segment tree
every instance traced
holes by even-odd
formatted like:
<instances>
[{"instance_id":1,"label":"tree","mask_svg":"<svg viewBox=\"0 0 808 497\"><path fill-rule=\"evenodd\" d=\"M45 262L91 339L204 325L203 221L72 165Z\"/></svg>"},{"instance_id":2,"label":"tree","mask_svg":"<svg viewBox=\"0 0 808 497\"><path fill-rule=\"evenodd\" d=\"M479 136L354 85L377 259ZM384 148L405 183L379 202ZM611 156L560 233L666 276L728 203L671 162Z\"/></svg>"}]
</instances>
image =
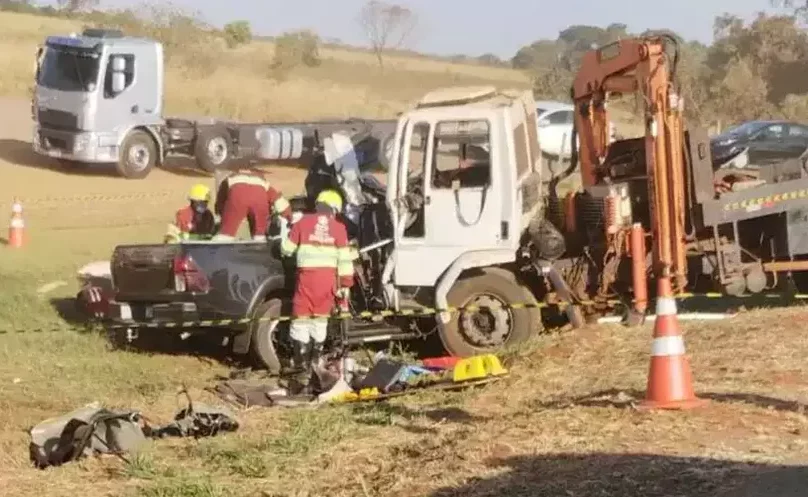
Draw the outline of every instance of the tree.
<instances>
[{"instance_id":1,"label":"tree","mask_svg":"<svg viewBox=\"0 0 808 497\"><path fill-rule=\"evenodd\" d=\"M73 13L81 11L90 9L99 5L100 0L57 0L57 4L59 9L69 13Z\"/></svg>"},{"instance_id":2,"label":"tree","mask_svg":"<svg viewBox=\"0 0 808 497\"><path fill-rule=\"evenodd\" d=\"M252 34L249 21L243 20L242 20L229 23L224 26L224 34L228 47L233 48L250 43L252 39Z\"/></svg>"},{"instance_id":3,"label":"tree","mask_svg":"<svg viewBox=\"0 0 808 497\"><path fill-rule=\"evenodd\" d=\"M411 38L418 23L415 12L405 7L395 4L389 4L379 0L369 0L360 11L358 21L371 46L380 68L384 68L384 56L389 49L398 49L405 45Z\"/></svg>"},{"instance_id":4,"label":"tree","mask_svg":"<svg viewBox=\"0 0 808 497\"><path fill-rule=\"evenodd\" d=\"M499 57L494 54L486 53L481 55L476 58L478 62L485 65L496 66L503 66L503 61Z\"/></svg>"}]
</instances>

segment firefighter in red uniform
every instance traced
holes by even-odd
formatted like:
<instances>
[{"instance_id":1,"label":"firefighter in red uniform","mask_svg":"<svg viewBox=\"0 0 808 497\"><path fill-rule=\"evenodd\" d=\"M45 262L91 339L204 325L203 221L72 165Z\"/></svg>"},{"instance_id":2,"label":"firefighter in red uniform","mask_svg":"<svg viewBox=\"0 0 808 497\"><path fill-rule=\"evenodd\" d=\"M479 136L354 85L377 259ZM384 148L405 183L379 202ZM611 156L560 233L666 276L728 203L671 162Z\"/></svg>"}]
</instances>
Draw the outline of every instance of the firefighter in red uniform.
<instances>
[{"instance_id":1,"label":"firefighter in red uniform","mask_svg":"<svg viewBox=\"0 0 808 497\"><path fill-rule=\"evenodd\" d=\"M291 206L281 192L271 186L260 170L252 169L239 171L225 179L220 186L217 195L215 212L222 217L219 231L213 240L222 241L235 240L239 228L243 220L247 218L249 224L252 240L265 240L268 226L270 213L284 218L287 222L291 220Z\"/></svg>"},{"instance_id":2,"label":"firefighter in red uniform","mask_svg":"<svg viewBox=\"0 0 808 497\"><path fill-rule=\"evenodd\" d=\"M353 261L356 257L349 243L346 227L334 215L342 210L342 197L334 190L325 190L316 197L316 212L303 215L291 228L288 238L283 240L281 250L284 256L295 256L297 268L295 292L293 298L292 320L290 324L290 336L293 342L295 367L301 372L297 379L302 388L306 389L311 373L311 368L319 359L327 333L328 317L332 312L338 300L344 304L349 299L349 291L353 284Z\"/></svg>"},{"instance_id":3,"label":"firefighter in red uniform","mask_svg":"<svg viewBox=\"0 0 808 497\"><path fill-rule=\"evenodd\" d=\"M190 203L176 212L174 224L169 225L169 230L165 238L166 243L177 242L190 239L208 239L213 236L215 229L215 219L208 207L210 199L210 189L202 184L196 184L190 190L188 199Z\"/></svg>"}]
</instances>

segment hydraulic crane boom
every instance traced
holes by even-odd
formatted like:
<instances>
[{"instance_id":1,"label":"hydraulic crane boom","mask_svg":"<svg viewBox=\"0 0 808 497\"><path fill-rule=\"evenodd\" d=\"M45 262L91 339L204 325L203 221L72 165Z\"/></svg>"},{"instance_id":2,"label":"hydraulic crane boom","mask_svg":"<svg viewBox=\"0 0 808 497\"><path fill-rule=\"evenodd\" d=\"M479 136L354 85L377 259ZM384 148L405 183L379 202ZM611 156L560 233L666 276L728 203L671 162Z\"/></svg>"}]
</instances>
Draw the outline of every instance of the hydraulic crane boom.
<instances>
[{"instance_id":1,"label":"hydraulic crane boom","mask_svg":"<svg viewBox=\"0 0 808 497\"><path fill-rule=\"evenodd\" d=\"M685 248L685 166L683 153L684 135L682 115L683 103L675 88L675 73L678 60L678 44L672 36L659 35L641 38L622 40L585 54L573 83L572 96L575 106L575 131L579 136L578 160L584 188L611 182L611 172L604 164L609 147L608 124L606 102L609 93L639 93L643 100L645 129L645 156L651 226L653 239L654 269L658 277L672 277L677 288L682 289L686 285L687 270ZM670 44L675 48L672 60L667 50Z\"/></svg>"}]
</instances>

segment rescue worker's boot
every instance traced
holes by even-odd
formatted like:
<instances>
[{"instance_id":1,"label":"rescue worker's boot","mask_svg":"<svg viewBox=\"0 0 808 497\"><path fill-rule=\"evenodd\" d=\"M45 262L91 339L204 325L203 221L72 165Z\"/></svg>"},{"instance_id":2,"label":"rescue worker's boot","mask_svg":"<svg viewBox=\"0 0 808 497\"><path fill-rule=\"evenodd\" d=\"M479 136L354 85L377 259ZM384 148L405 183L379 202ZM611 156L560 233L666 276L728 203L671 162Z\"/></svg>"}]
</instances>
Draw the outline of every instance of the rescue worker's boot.
<instances>
[{"instance_id":1,"label":"rescue worker's boot","mask_svg":"<svg viewBox=\"0 0 808 497\"><path fill-rule=\"evenodd\" d=\"M293 343L293 360L294 372L289 382L289 390L292 395L304 395L309 393L309 383L312 372L310 358L311 351L309 342L300 342L295 340Z\"/></svg>"},{"instance_id":2,"label":"rescue worker's boot","mask_svg":"<svg viewBox=\"0 0 808 497\"><path fill-rule=\"evenodd\" d=\"M324 343L319 343L314 340L311 344L309 355L309 363L311 368L315 368L319 366L319 364L322 354L324 346Z\"/></svg>"},{"instance_id":3,"label":"rescue worker's boot","mask_svg":"<svg viewBox=\"0 0 808 497\"><path fill-rule=\"evenodd\" d=\"M312 392L319 393L323 388L323 380L321 376L322 370L320 362L324 346L324 344L312 340L307 360L310 372L313 373L311 377L316 380L313 384L309 384L310 389Z\"/></svg>"}]
</instances>

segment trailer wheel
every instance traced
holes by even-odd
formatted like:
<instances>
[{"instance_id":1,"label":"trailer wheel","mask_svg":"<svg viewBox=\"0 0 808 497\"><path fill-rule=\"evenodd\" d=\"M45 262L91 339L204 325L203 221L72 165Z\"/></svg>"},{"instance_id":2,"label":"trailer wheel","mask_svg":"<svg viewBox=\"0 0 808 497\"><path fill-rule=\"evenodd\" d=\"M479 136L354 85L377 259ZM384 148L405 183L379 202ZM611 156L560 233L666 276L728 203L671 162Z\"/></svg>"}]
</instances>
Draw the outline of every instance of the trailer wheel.
<instances>
[{"instance_id":1,"label":"trailer wheel","mask_svg":"<svg viewBox=\"0 0 808 497\"><path fill-rule=\"evenodd\" d=\"M278 299L270 299L257 307L254 316L257 320L251 324L251 330L250 351L253 358L260 366L266 368L270 374L275 375L281 373L282 365L279 350L281 350L279 329L286 323L275 318L280 318L282 311L282 302Z\"/></svg>"},{"instance_id":2,"label":"trailer wheel","mask_svg":"<svg viewBox=\"0 0 808 497\"><path fill-rule=\"evenodd\" d=\"M128 179L142 179L146 177L155 166L158 160L158 152L157 147L152 137L147 133L141 130L137 130L132 132L125 138L121 147L120 158L116 164L116 168L119 174Z\"/></svg>"},{"instance_id":3,"label":"trailer wheel","mask_svg":"<svg viewBox=\"0 0 808 497\"><path fill-rule=\"evenodd\" d=\"M207 172L212 173L219 169L224 168L228 163L233 146L231 137L227 129L216 126L214 127L205 127L200 129L196 138L194 149L194 153L196 161L200 168Z\"/></svg>"},{"instance_id":4,"label":"trailer wheel","mask_svg":"<svg viewBox=\"0 0 808 497\"><path fill-rule=\"evenodd\" d=\"M456 356L465 357L487 353L492 353L505 347L521 344L542 329L541 313L539 309L503 309L452 312L450 323L439 325L439 335L444 346L449 353ZM493 308L523 303L535 300L531 293L508 271L498 268L487 268L480 274L459 280L448 293L447 299L450 306L461 308L469 306L489 306Z\"/></svg>"}]
</instances>

